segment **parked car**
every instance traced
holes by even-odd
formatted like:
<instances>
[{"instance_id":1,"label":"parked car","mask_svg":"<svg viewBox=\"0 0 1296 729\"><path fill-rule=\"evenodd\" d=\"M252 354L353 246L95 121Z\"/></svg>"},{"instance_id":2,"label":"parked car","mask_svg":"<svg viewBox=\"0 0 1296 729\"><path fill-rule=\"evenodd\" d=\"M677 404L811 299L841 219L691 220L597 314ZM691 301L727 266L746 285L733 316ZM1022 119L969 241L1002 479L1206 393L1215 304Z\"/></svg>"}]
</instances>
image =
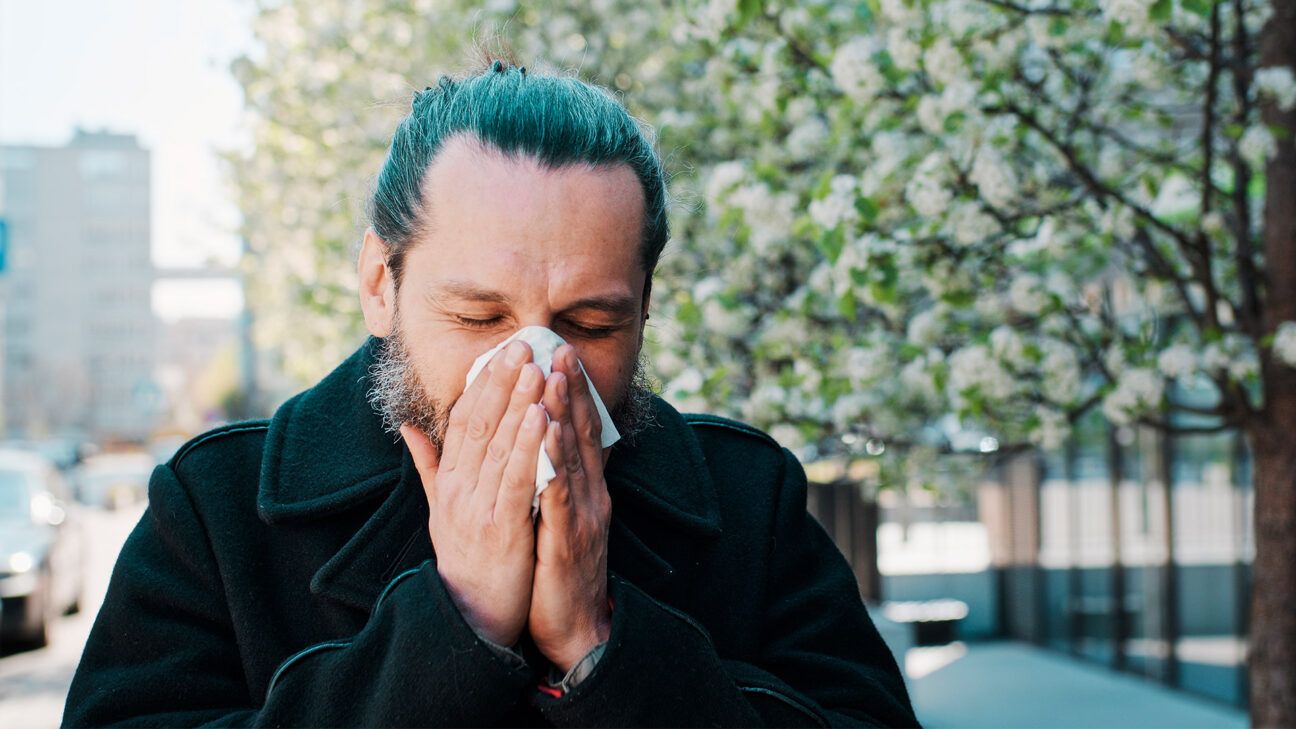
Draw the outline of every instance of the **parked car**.
<instances>
[{"instance_id":1,"label":"parked car","mask_svg":"<svg viewBox=\"0 0 1296 729\"><path fill-rule=\"evenodd\" d=\"M78 501L87 505L115 509L141 501L147 496L148 481L157 462L151 455L141 452L99 454L86 458L74 474L75 489Z\"/></svg>"},{"instance_id":2,"label":"parked car","mask_svg":"<svg viewBox=\"0 0 1296 729\"><path fill-rule=\"evenodd\" d=\"M24 451L0 450L0 631L0 643L39 647L48 643L51 624L58 616L77 612L80 608L83 580L83 547L80 526L74 517L63 478L54 465L42 456Z\"/></svg>"}]
</instances>

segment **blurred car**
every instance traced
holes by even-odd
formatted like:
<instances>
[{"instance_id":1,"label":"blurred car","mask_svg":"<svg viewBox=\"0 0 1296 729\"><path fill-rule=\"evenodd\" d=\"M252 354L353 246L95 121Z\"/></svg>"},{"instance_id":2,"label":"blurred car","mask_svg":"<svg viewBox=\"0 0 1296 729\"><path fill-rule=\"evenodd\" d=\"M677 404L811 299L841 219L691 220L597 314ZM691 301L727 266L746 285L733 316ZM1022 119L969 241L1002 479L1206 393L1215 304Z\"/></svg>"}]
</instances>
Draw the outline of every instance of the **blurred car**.
<instances>
[{"instance_id":1,"label":"blurred car","mask_svg":"<svg viewBox=\"0 0 1296 729\"><path fill-rule=\"evenodd\" d=\"M27 451L0 450L0 631L0 643L39 648L48 642L51 624L58 616L76 612L81 608L83 549L80 527L69 510L66 486L60 473L48 459Z\"/></svg>"},{"instance_id":2,"label":"blurred car","mask_svg":"<svg viewBox=\"0 0 1296 729\"><path fill-rule=\"evenodd\" d=\"M77 500L86 505L115 509L141 501L146 497L149 479L157 461L150 454L139 452L99 454L86 458L73 475Z\"/></svg>"}]
</instances>

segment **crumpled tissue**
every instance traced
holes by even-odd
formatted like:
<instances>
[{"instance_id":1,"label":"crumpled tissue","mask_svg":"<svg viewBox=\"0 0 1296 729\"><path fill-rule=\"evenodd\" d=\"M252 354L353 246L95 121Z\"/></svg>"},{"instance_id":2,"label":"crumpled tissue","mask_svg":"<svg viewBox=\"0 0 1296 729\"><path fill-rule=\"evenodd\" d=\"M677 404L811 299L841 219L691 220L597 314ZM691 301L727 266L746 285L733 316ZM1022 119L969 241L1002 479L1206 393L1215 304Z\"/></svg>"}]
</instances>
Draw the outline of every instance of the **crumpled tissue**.
<instances>
[{"instance_id":1,"label":"crumpled tissue","mask_svg":"<svg viewBox=\"0 0 1296 729\"><path fill-rule=\"evenodd\" d=\"M550 329L539 326L528 326L519 330L480 356L475 360L466 377L465 389L473 382L494 355L513 341L520 339L528 343L533 351L533 360L540 368L546 379L552 371L552 360L555 350L564 343L563 339ZM582 364L581 368L602 424L601 435L601 447L608 448L619 440L620 436L602 400ZM535 484L536 488L532 504L532 517L538 513L540 495L556 475L555 468L542 444L538 458Z\"/></svg>"}]
</instances>

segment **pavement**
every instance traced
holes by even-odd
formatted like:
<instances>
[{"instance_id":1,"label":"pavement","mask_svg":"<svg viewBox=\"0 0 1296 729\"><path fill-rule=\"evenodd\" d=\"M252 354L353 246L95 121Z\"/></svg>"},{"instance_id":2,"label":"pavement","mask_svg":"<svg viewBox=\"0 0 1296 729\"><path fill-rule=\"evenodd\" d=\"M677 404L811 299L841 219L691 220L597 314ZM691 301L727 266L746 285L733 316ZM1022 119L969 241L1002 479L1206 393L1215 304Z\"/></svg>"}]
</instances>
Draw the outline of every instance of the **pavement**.
<instances>
[{"instance_id":1,"label":"pavement","mask_svg":"<svg viewBox=\"0 0 1296 729\"><path fill-rule=\"evenodd\" d=\"M95 616L101 604L113 566L121 546L143 512L143 503L114 512L91 508L80 508L77 512L84 530L87 559L81 611L77 615L60 618L52 627L50 644L45 648L19 652L0 651L0 726L9 729L40 729L57 727L61 721L65 697Z\"/></svg>"},{"instance_id":2,"label":"pavement","mask_svg":"<svg viewBox=\"0 0 1296 729\"><path fill-rule=\"evenodd\" d=\"M1246 712L1168 688L1141 677L1120 673L1026 644L1010 642L991 642L908 649L905 660L911 696L920 722L929 729L946 727L1046 728L1217 728L1248 727Z\"/></svg>"}]
</instances>

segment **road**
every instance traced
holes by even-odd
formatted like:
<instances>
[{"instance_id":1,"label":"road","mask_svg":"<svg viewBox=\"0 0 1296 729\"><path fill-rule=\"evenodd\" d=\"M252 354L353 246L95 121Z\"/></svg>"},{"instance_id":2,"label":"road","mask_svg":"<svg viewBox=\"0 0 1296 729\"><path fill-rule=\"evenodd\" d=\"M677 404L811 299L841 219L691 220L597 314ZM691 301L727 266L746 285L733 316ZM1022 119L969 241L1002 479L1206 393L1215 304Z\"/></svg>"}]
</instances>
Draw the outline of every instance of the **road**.
<instances>
[{"instance_id":1,"label":"road","mask_svg":"<svg viewBox=\"0 0 1296 729\"><path fill-rule=\"evenodd\" d=\"M0 727L19 729L57 727L61 719L65 696L91 626L104 596L112 568L122 544L142 513L143 504L113 512L85 508L80 511L87 541L87 558L83 609L78 615L61 618L53 630L50 645L43 649L14 653L0 653Z\"/></svg>"}]
</instances>

